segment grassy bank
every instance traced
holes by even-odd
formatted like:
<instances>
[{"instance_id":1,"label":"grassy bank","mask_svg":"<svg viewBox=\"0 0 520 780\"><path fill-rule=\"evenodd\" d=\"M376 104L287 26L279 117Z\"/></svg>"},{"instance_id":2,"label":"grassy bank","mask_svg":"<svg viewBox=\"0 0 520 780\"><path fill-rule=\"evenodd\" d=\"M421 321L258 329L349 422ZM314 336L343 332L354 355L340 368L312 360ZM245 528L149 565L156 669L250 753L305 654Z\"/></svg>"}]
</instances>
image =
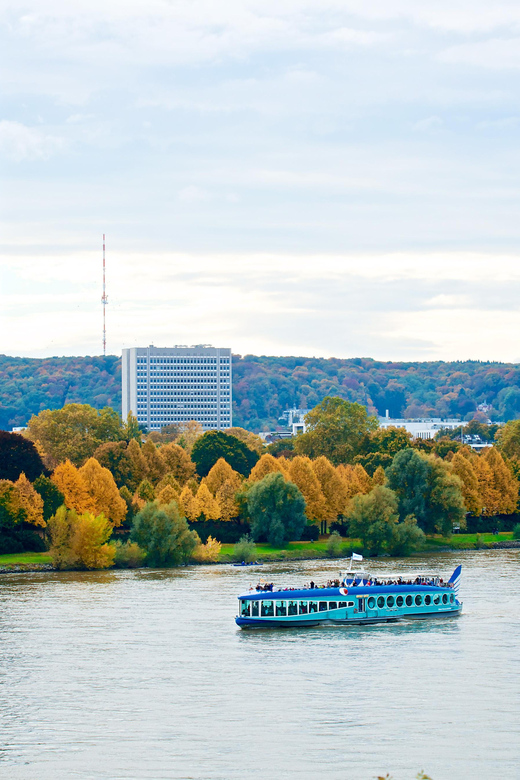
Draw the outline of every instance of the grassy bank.
<instances>
[{"instance_id":1,"label":"grassy bank","mask_svg":"<svg viewBox=\"0 0 520 780\"><path fill-rule=\"evenodd\" d=\"M20 553L0 555L0 566L6 566L40 564L50 564L51 560L50 555L46 552L37 553L33 552L29 552L25 553Z\"/></svg>"}]
</instances>

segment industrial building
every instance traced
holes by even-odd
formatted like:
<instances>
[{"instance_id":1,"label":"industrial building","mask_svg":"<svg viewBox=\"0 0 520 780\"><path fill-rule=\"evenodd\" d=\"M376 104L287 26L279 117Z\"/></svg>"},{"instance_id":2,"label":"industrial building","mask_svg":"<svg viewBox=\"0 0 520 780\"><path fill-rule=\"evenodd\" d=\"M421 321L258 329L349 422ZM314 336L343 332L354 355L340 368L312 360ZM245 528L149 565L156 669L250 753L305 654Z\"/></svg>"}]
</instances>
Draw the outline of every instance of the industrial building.
<instances>
[{"instance_id":1,"label":"industrial building","mask_svg":"<svg viewBox=\"0 0 520 780\"><path fill-rule=\"evenodd\" d=\"M122 349L122 413L124 420L131 411L137 418L138 422L151 431L158 430L167 425L182 423L192 420L200 422L205 430L224 430L232 426L232 372L231 349L199 345L191 347L179 346L168 348L160 348L152 346Z\"/></svg>"}]
</instances>

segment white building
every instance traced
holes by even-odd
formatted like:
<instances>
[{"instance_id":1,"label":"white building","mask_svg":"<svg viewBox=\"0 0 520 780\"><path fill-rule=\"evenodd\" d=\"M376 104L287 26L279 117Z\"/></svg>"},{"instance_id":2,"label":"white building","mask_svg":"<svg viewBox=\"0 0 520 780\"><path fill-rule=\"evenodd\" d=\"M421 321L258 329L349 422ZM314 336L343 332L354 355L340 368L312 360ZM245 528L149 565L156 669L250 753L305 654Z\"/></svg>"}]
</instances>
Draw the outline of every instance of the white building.
<instances>
[{"instance_id":1,"label":"white building","mask_svg":"<svg viewBox=\"0 0 520 780\"><path fill-rule=\"evenodd\" d=\"M310 411L307 409L292 408L283 412L280 421L284 421L289 429L292 431L292 437L306 432L307 428L305 421L305 415Z\"/></svg>"},{"instance_id":2,"label":"white building","mask_svg":"<svg viewBox=\"0 0 520 780\"><path fill-rule=\"evenodd\" d=\"M424 439L433 439L439 430L444 429L448 429L452 430L459 427L465 423L455 419L427 418L418 419L418 418L403 419L399 418L390 418L387 412L387 416L378 418L380 428L386 428L390 427L403 428L415 438Z\"/></svg>"},{"instance_id":3,"label":"white building","mask_svg":"<svg viewBox=\"0 0 520 780\"><path fill-rule=\"evenodd\" d=\"M201 423L205 430L224 430L232 426L232 378L231 349L202 345L190 347L180 346L169 348L148 347L122 349L122 413L124 420L130 411L136 416L139 423L145 425L148 430L160 430L163 426L195 420Z\"/></svg>"}]
</instances>

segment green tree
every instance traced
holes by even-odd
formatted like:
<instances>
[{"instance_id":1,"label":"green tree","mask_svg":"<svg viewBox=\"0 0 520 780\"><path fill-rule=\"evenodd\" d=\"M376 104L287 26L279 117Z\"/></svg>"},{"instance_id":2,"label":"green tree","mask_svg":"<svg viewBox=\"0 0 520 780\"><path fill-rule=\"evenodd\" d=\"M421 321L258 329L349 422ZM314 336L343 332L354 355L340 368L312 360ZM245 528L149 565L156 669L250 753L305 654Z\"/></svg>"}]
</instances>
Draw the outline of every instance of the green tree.
<instances>
[{"instance_id":1,"label":"green tree","mask_svg":"<svg viewBox=\"0 0 520 780\"><path fill-rule=\"evenodd\" d=\"M54 515L60 506L64 505L65 501L64 495L52 481L48 477L41 475L33 482L33 486L43 499L43 517L46 522Z\"/></svg>"},{"instance_id":2,"label":"green tree","mask_svg":"<svg viewBox=\"0 0 520 780\"><path fill-rule=\"evenodd\" d=\"M452 471L451 465L432 455L428 455L410 448L397 453L391 465L386 471L388 487L396 492L399 504L399 516L403 519L409 515L414 515L420 528L426 533L441 533L445 535L451 534L453 526L464 524L465 510L460 479Z\"/></svg>"},{"instance_id":3,"label":"green tree","mask_svg":"<svg viewBox=\"0 0 520 780\"><path fill-rule=\"evenodd\" d=\"M497 445L502 454L508 458L516 461L520 464L520 419L507 422L497 433Z\"/></svg>"},{"instance_id":4,"label":"green tree","mask_svg":"<svg viewBox=\"0 0 520 780\"><path fill-rule=\"evenodd\" d=\"M224 459L232 469L247 477L259 458L258 453L252 450L243 442L234 436L230 436L220 431L209 431L196 439L191 453L191 457L196 466L197 472L201 477L205 477L220 458Z\"/></svg>"},{"instance_id":5,"label":"green tree","mask_svg":"<svg viewBox=\"0 0 520 780\"><path fill-rule=\"evenodd\" d=\"M250 487L247 493L247 508L251 523L251 530L254 540L267 539L273 546L280 546L289 540L299 540L306 524L305 509L305 501L302 494L295 484L286 481L281 473L270 473Z\"/></svg>"},{"instance_id":6,"label":"green tree","mask_svg":"<svg viewBox=\"0 0 520 780\"><path fill-rule=\"evenodd\" d=\"M314 458L324 455L335 465L342 463L352 463L356 455L360 454L366 449L366 445L369 434L377 429L377 419L368 415L366 408L360 404L350 402L338 397L327 397L306 415L307 432L297 437L294 444L297 453Z\"/></svg>"},{"instance_id":7,"label":"green tree","mask_svg":"<svg viewBox=\"0 0 520 780\"><path fill-rule=\"evenodd\" d=\"M25 473L26 477L32 482L41 474L46 474L47 471L39 454L33 442L18 434L0 430L0 479L5 479L13 481L17 480L21 473Z\"/></svg>"},{"instance_id":8,"label":"green tree","mask_svg":"<svg viewBox=\"0 0 520 780\"><path fill-rule=\"evenodd\" d=\"M408 515L403 521L394 526L394 536L388 548L389 553L394 556L407 556L419 549L425 544L425 533L418 527L416 518L412 515Z\"/></svg>"},{"instance_id":9,"label":"green tree","mask_svg":"<svg viewBox=\"0 0 520 780\"><path fill-rule=\"evenodd\" d=\"M363 546L371 555L377 555L388 550L394 540L396 527L398 523L398 500L396 494L387 487L377 486L369 493L365 495L359 494L352 499L348 510L349 530L350 536L361 539Z\"/></svg>"},{"instance_id":10,"label":"green tree","mask_svg":"<svg viewBox=\"0 0 520 780\"><path fill-rule=\"evenodd\" d=\"M108 441L119 441L124 437L119 414L107 406L100 411L86 404L68 404L59 409L43 411L29 420L26 433L27 438L38 444L46 454L57 464L69 459L74 465L79 466L92 456L99 445Z\"/></svg>"},{"instance_id":11,"label":"green tree","mask_svg":"<svg viewBox=\"0 0 520 780\"><path fill-rule=\"evenodd\" d=\"M175 502L161 507L156 501L147 504L136 516L134 520L130 539L146 551L148 565L154 567L163 567L176 566L188 561L193 551L200 542L198 535L189 529L186 519L180 516L178 508Z\"/></svg>"}]
</instances>

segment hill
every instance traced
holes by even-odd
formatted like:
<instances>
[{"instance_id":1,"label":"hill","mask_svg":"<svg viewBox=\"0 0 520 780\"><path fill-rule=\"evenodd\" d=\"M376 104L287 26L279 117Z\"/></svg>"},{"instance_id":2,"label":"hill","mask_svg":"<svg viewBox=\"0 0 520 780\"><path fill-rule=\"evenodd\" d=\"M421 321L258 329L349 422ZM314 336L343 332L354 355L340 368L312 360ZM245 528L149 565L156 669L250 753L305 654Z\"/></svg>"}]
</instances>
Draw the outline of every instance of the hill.
<instances>
[{"instance_id":1,"label":"hill","mask_svg":"<svg viewBox=\"0 0 520 780\"><path fill-rule=\"evenodd\" d=\"M233 361L234 424L254 431L273 427L284 410L293 406L311 408L328 395L334 395L366 405L370 412L382 414L388 409L391 416L432 416L470 419L477 411L480 404L490 405L485 415L497 420L520 418L520 365L474 361L456 362L380 362L368 358L336 359L293 357L243 356L235 355ZM59 408L65 403L88 403L97 408L107 405L121 411L121 370L119 357L57 357L38 359L0 356L0 428L10 430L13 426L24 425L32 415L45 408Z\"/></svg>"}]
</instances>

